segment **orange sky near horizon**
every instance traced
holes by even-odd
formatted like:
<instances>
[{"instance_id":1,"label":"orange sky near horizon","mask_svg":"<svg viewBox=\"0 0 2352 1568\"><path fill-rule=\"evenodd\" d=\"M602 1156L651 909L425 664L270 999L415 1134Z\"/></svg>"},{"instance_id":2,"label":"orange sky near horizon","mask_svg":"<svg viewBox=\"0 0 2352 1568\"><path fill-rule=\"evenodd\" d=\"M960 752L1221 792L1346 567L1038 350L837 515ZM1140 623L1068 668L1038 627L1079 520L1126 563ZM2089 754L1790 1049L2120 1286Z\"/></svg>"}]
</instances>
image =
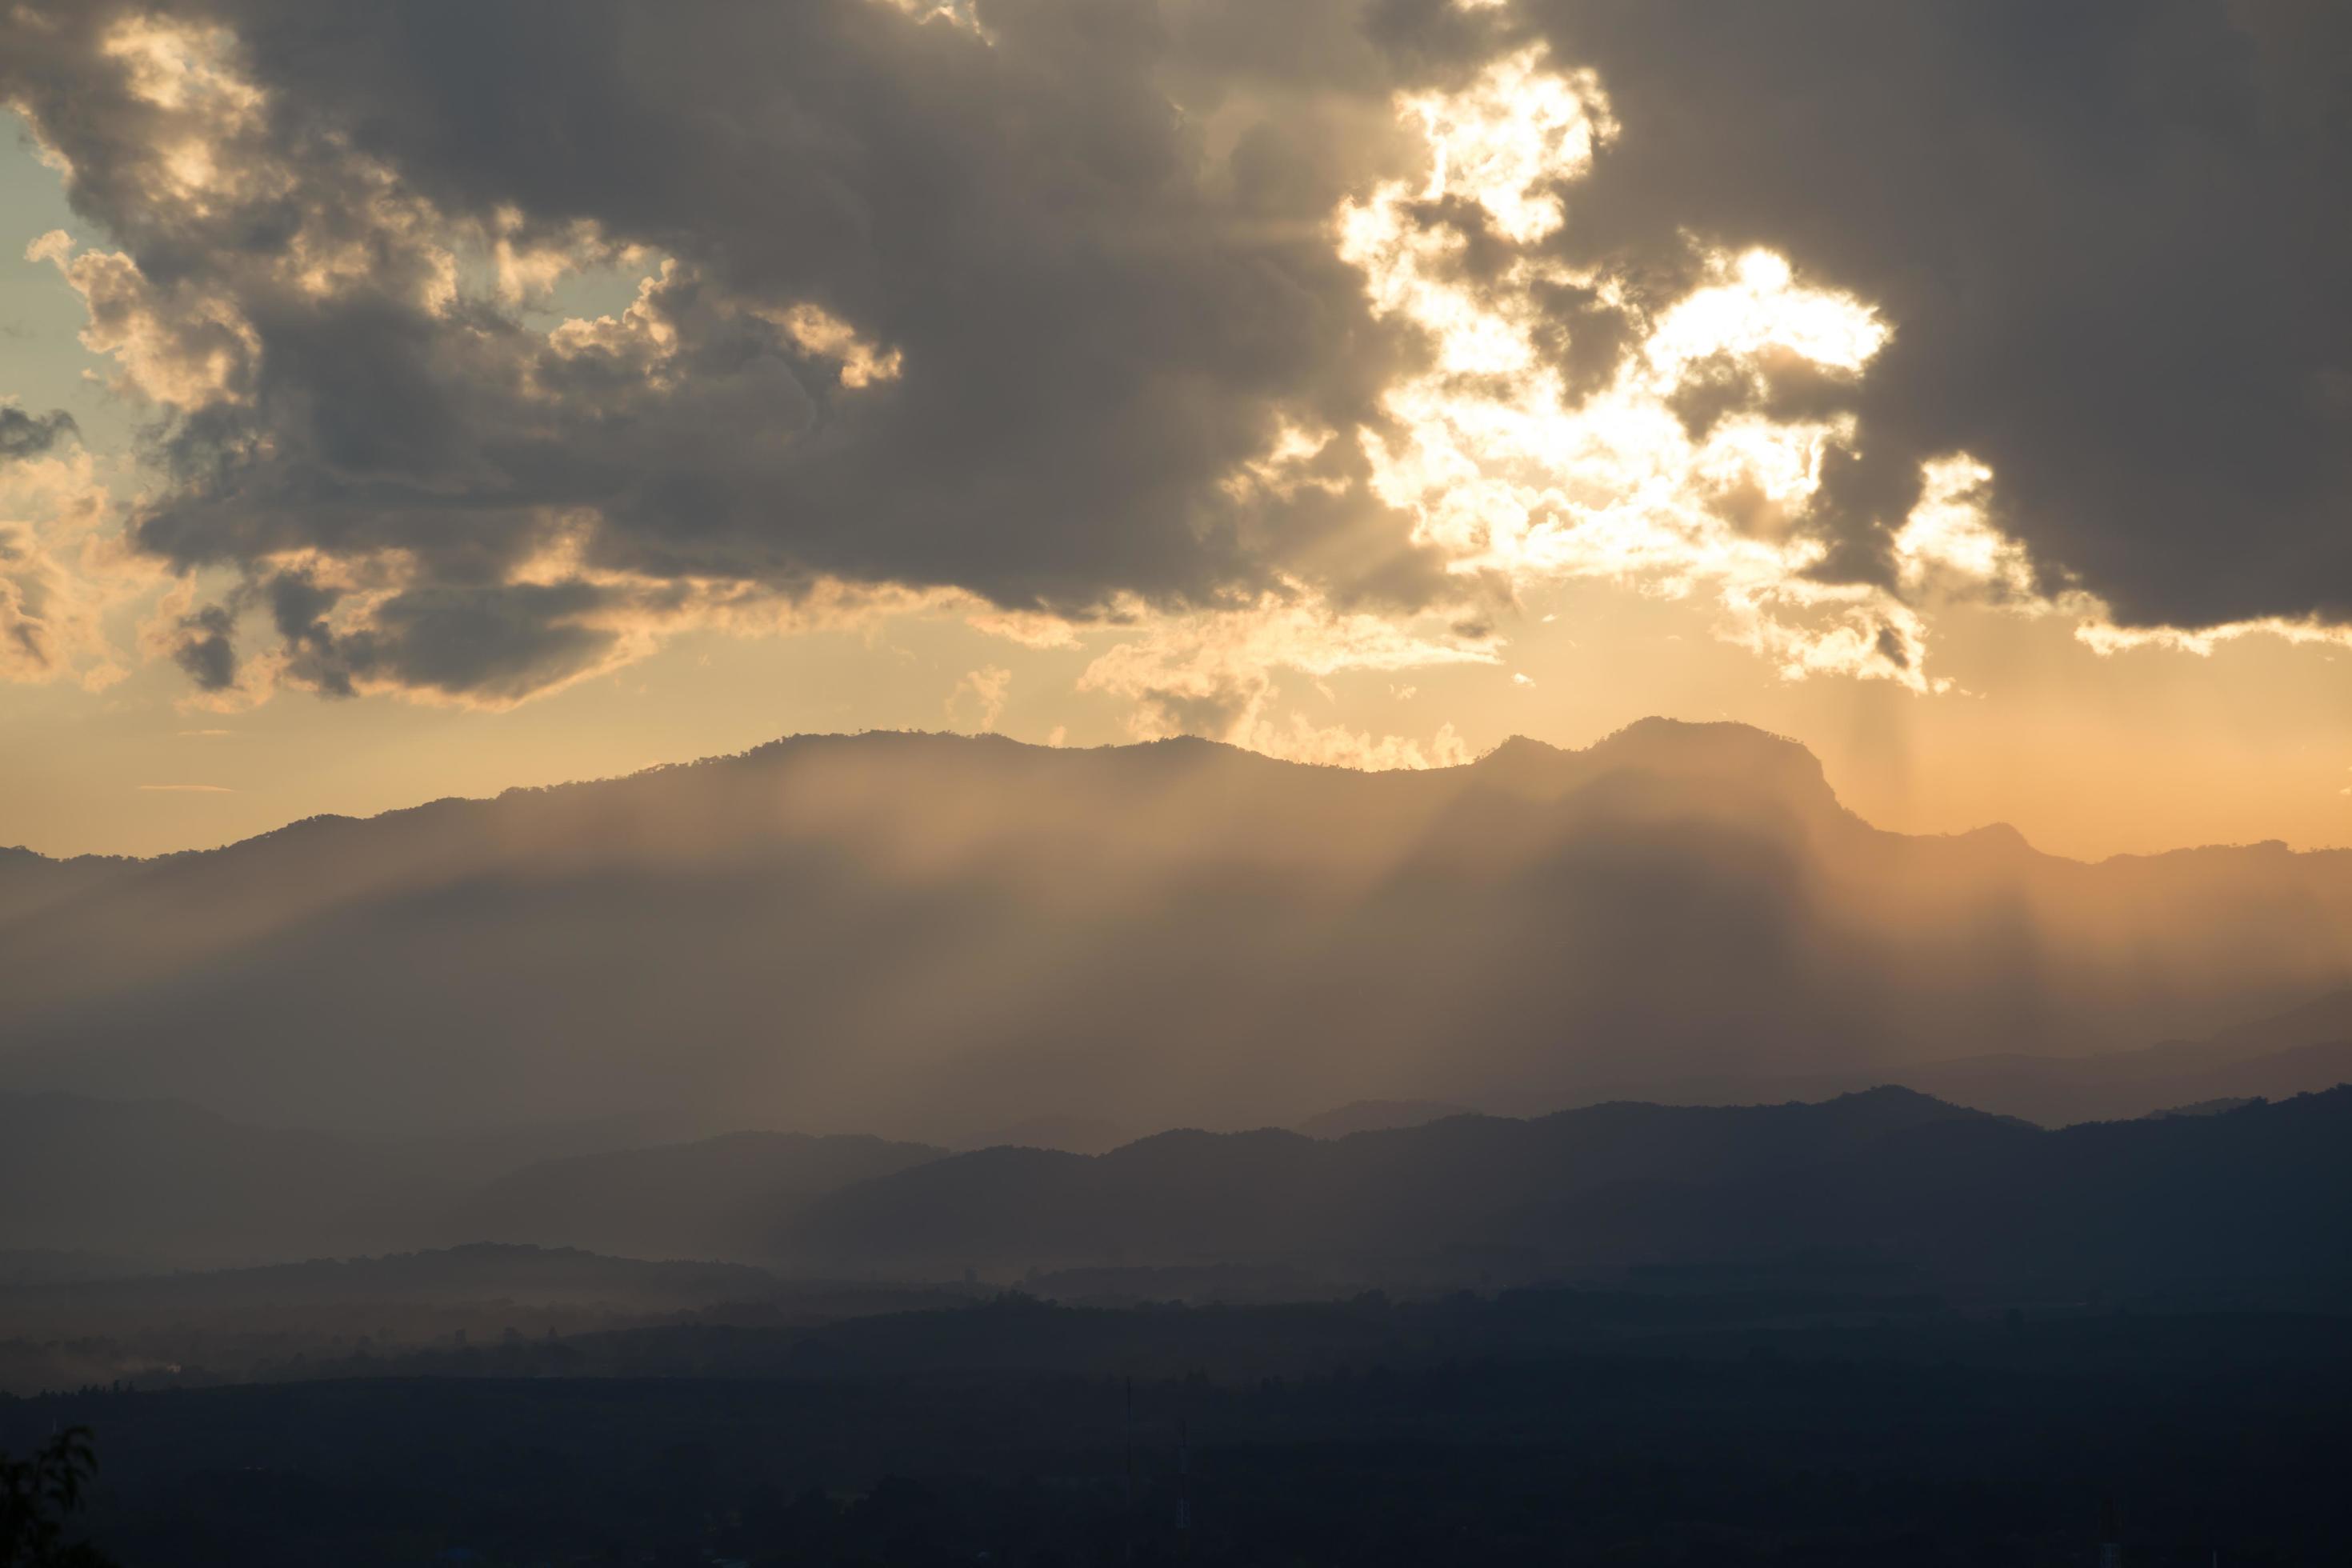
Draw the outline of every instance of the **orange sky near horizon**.
<instances>
[{"instance_id":1,"label":"orange sky near horizon","mask_svg":"<svg viewBox=\"0 0 2352 1568\"><path fill-rule=\"evenodd\" d=\"M1785 680L1706 634L1706 616L1694 607L1586 585L1516 639L1507 663L1390 676L1350 673L1281 682L1286 712L1425 738L1449 723L1474 754L1515 733L1577 748L1650 713L1696 720L1731 719L1794 737L1814 752L1843 803L1877 826L1914 833L1954 832L2005 820L2043 850L2082 858L2278 837L2301 849L2352 843L2352 737L2342 717L2352 696L2352 664L2319 650L2247 641L2201 657L2152 649L2100 658L2056 627L1991 617L1949 628L1948 659L1967 690L1921 696L1879 681ZM71 688L0 687L0 839L49 854L151 854L223 844L321 812L364 816L437 798L601 776L748 748L784 734L885 728L973 731L982 727L971 672L1009 670L992 729L1029 743L1103 744L1130 741L1121 703L1073 687L1085 656L1014 647L950 619L913 617L878 629L758 641L702 634L633 667L503 713L418 706L379 698L333 703L294 692L239 715L185 710L171 670L148 668L96 700Z\"/></svg>"}]
</instances>

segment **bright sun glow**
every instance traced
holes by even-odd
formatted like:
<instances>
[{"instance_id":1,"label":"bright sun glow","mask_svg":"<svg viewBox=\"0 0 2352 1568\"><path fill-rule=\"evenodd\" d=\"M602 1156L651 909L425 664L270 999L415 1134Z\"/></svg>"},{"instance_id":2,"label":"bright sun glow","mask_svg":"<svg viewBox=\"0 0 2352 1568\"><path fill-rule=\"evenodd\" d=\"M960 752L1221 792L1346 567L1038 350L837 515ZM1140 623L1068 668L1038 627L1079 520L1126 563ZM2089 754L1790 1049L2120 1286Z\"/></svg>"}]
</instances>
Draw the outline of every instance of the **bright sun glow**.
<instances>
[{"instance_id":1,"label":"bright sun glow","mask_svg":"<svg viewBox=\"0 0 2352 1568\"><path fill-rule=\"evenodd\" d=\"M1415 514L1419 540L1440 548L1458 573L1498 573L1517 585L1566 577L1604 577L1676 597L1704 589L1718 595L1727 635L1768 655L1790 677L1830 671L1889 678L1925 689L1917 616L1878 591L1815 583L1802 575L1824 548L1778 525L1802 510L1817 483L1822 449L1837 426L1734 414L1695 438L1669 402L1696 364L1727 364L1760 386L1765 361L1800 359L1830 374L1859 372L1885 342L1888 330L1864 301L1799 279L1784 258L1762 251L1704 257L1707 280L1649 322L1646 341L1603 389L1580 400L1539 341L1538 286L1567 283L1618 299L1614 279L1566 276L1530 249L1572 219L1570 189L1618 132L1600 86L1588 73L1560 74L1532 49L1500 61L1458 95L1406 98L1399 110L1430 142L1426 178L1390 183L1339 215L1340 254L1364 271L1374 309L1421 326L1434 345L1430 369L1391 388L1386 401L1404 435L1362 434L1380 498ZM1473 280L1459 264L1468 242L1456 227L1428 221L1433 203L1467 205L1522 253L1493 281Z\"/></svg>"}]
</instances>

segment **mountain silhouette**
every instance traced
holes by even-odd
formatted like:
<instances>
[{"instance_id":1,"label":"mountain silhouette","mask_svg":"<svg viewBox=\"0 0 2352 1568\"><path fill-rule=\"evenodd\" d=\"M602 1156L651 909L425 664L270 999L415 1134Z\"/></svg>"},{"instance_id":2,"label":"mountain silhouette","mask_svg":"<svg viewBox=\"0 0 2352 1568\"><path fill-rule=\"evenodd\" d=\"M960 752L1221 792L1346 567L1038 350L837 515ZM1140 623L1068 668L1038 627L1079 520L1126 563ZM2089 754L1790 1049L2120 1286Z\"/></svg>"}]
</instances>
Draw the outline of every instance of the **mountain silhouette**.
<instances>
[{"instance_id":1,"label":"mountain silhouette","mask_svg":"<svg viewBox=\"0 0 2352 1568\"><path fill-rule=\"evenodd\" d=\"M2168 1040L2138 1049L2043 1057L2019 1051L1984 1054L1859 1074L1707 1079L1621 1087L1621 1093L1650 1092L1676 1103L1823 1098L1882 1079L1950 1101L2057 1128L2082 1121L2126 1120L2181 1107L2285 1099L2352 1082L2352 992L2338 991L2281 1013L2231 1026L2200 1040Z\"/></svg>"},{"instance_id":2,"label":"mountain silhouette","mask_svg":"<svg viewBox=\"0 0 2352 1568\"><path fill-rule=\"evenodd\" d=\"M2084 1123L2050 1132L2012 1122L1958 1121L1856 1151L1852 1156L1703 1192L1661 1190L1580 1206L1571 1217L1580 1248L1632 1247L1717 1258L1867 1241L1948 1279L2074 1289L2170 1289L2223 1298L2233 1289L2340 1290L2352 1278L2352 1165L2343 1156L2352 1131L2352 1087L2215 1114Z\"/></svg>"},{"instance_id":3,"label":"mountain silhouette","mask_svg":"<svg viewBox=\"0 0 2352 1568\"><path fill-rule=\"evenodd\" d=\"M1394 1256L1458 1247L1524 1246L1543 1234L1544 1216L1579 1195L1638 1184L1745 1181L1848 1155L1881 1139L1954 1121L2003 1127L2000 1120L1893 1088L1811 1105L1696 1108L1612 1103L1528 1121L1468 1115L1326 1141L1276 1129L1237 1133L1173 1131L1096 1156L1001 1148L960 1155L840 1189L783 1224L781 1254L830 1268L887 1267L919 1271L953 1267L1168 1263L1304 1253Z\"/></svg>"},{"instance_id":4,"label":"mountain silhouette","mask_svg":"<svg viewBox=\"0 0 2352 1568\"><path fill-rule=\"evenodd\" d=\"M1171 1132L1095 1158L1003 1149L954 1157L838 1191L788 1222L782 1251L813 1261L919 1273L958 1267L1152 1266L1247 1258L1350 1258L1369 1272L1433 1258L1514 1254L1522 1272L1864 1258L1953 1286L2224 1289L2245 1284L2340 1287L2352 1278L2352 1088L2199 1116L2080 1125L2054 1132L1891 1088L1815 1104L1716 1108L1605 1105L1529 1121L1469 1116L1322 1142L1286 1132Z\"/></svg>"},{"instance_id":5,"label":"mountain silhouette","mask_svg":"<svg viewBox=\"0 0 2352 1568\"><path fill-rule=\"evenodd\" d=\"M1439 1102L1414 1100L1359 1100L1308 1118L1297 1123L1294 1130L1307 1136L1322 1139L1340 1138L1358 1132L1414 1126L1452 1116L1473 1114L1465 1107Z\"/></svg>"},{"instance_id":6,"label":"mountain silhouette","mask_svg":"<svg viewBox=\"0 0 2352 1568\"><path fill-rule=\"evenodd\" d=\"M1072 1115L1049 1113L988 1130L962 1140L965 1148L1008 1146L1056 1150L1089 1154L1104 1152L1130 1140L1115 1123L1099 1119Z\"/></svg>"},{"instance_id":7,"label":"mountain silhouette","mask_svg":"<svg viewBox=\"0 0 2352 1568\"><path fill-rule=\"evenodd\" d=\"M2352 981L2352 856L2255 845L2083 864L2041 854L2005 829L1924 838L1878 831L1843 809L1803 747L1741 726L1651 720L1579 752L1517 739L1465 767L1384 774L1299 765L1194 740L1080 751L929 734L802 737L690 766L354 819L316 818L226 848L134 862L0 858L0 1087L190 1100L245 1121L413 1136L667 1110L683 1136L760 1124L963 1146L1044 1117L1126 1127L1283 1125L1353 1100L1426 1100L1533 1112L1612 1094L1684 1099L1677 1085L1777 1076L1858 1086L1996 1047L2033 1057L2110 1051L2272 1013Z\"/></svg>"}]
</instances>

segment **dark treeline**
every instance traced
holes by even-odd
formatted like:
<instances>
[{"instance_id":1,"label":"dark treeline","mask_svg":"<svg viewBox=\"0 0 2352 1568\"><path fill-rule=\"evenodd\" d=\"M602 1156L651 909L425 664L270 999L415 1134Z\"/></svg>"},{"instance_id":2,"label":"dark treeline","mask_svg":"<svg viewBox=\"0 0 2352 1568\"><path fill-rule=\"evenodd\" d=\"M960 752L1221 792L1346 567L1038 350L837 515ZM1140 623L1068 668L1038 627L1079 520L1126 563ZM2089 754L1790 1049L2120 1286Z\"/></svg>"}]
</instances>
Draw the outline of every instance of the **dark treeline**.
<instances>
[{"instance_id":1,"label":"dark treeline","mask_svg":"<svg viewBox=\"0 0 2352 1568\"><path fill-rule=\"evenodd\" d=\"M1089 1312L1022 1301L872 1320L860 1352L825 1369L759 1366L757 1331L651 1331L570 1346L573 1371L632 1368L633 1376L551 1376L551 1361L476 1347L475 1377L371 1377L190 1392L92 1392L0 1404L0 1442L19 1447L61 1420L96 1426L107 1464L91 1525L105 1546L134 1564L420 1563L457 1550L478 1563L1101 1563L1191 1560L1245 1563L1507 1562L2081 1563L2092 1556L2101 1500L2122 1503L2134 1564L2317 1562L2344 1539L2336 1481L2352 1452L2352 1345L2335 1316L2049 1307L1980 1314L1901 1300L1513 1292L1490 1300Z\"/></svg>"}]
</instances>

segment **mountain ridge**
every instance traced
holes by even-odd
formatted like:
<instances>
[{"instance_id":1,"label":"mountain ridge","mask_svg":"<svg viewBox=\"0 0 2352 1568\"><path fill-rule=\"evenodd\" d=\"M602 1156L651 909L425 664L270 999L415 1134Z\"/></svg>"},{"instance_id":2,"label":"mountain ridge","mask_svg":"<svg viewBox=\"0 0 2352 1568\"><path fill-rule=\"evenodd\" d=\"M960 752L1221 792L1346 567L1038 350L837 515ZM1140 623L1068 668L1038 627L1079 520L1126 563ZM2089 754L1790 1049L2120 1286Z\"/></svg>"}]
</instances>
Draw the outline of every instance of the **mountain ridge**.
<instances>
[{"instance_id":1,"label":"mountain ridge","mask_svg":"<svg viewBox=\"0 0 2352 1568\"><path fill-rule=\"evenodd\" d=\"M1819 791L1824 802L1852 816L1832 789L1816 755L1795 739L1733 721L1687 721L1651 715L1579 747L1564 747L1515 732L1467 763L1419 770L1370 770L1278 757L1223 742L1192 736L1091 747L1055 747L998 735L908 730L795 732L737 752L652 764L631 772L538 785L514 785L486 795L446 795L365 815L318 812L221 845L181 848L145 856L95 853L53 856L22 845L0 847L0 877L27 865L121 872L221 856L247 847L445 810L611 787L699 770L759 765L807 747L911 742L1087 756L1163 756L1191 752L1267 768L1376 777L1395 773L1465 773L1494 783L1526 781L1556 790L1567 766L1627 762L1637 746L1653 748L1669 735L1682 764L1721 763L1732 746L1747 746L1794 783ZM1948 832L1898 836L1932 841L1992 836L2017 838L2042 858L2088 866L2206 851L2284 848L2294 855L2341 853L2326 847L2296 851L2273 839L2252 845L2211 844L2082 860L2038 848L2014 826L1998 821Z\"/></svg>"},{"instance_id":2,"label":"mountain ridge","mask_svg":"<svg viewBox=\"0 0 2352 1568\"><path fill-rule=\"evenodd\" d=\"M1529 1214L1623 1184L1664 1180L1683 1184L1804 1167L1882 1138L1950 1122L2035 1131L1892 1086L1818 1101L1764 1106L1671 1107L1622 1100L1525 1119L1467 1114L1414 1126L1366 1131L1326 1141L1276 1127L1223 1133L1176 1128L1094 1157L999 1149L950 1157L839 1189L810 1205L786 1226L779 1252L840 1268L967 1262L1066 1268L1104 1262L1167 1263L1309 1251L1410 1253L1507 1240Z\"/></svg>"},{"instance_id":3,"label":"mountain ridge","mask_svg":"<svg viewBox=\"0 0 2352 1568\"><path fill-rule=\"evenodd\" d=\"M442 811L614 787L702 770L760 765L811 747L909 742L1095 757L1202 754L1266 768L1378 778L1401 774L1463 774L1496 784L1534 784L1540 789L1561 791L1560 774L1569 765L1627 764L1633 749L1674 735L1682 768L1716 760L1734 746L1747 746L1793 786L1818 792L1822 803L1874 832L1920 843L1974 841L2022 848L2042 861L2093 868L2186 857L2248 854L2352 858L2352 847L2319 845L2299 849L2279 839L2182 845L2152 851L2123 851L2089 860L2042 848L2012 823L1998 819L1962 828L1915 833L1872 825L1838 798L1817 756L1802 742L1736 721L1689 721L1649 715L1579 747L1561 746L1515 732L1468 762L1423 769L1365 769L1276 756L1195 735L1089 747L1053 746L992 733L899 730L794 732L739 751L653 764L625 773L535 785L514 785L486 795L446 795L364 815L317 812L226 843L138 855L89 852L56 856L21 845L0 845L0 889L10 873L36 866L95 873L129 871L221 856L244 848ZM1738 737L1726 743L1712 739L1717 733Z\"/></svg>"},{"instance_id":4,"label":"mountain ridge","mask_svg":"<svg viewBox=\"0 0 2352 1568\"><path fill-rule=\"evenodd\" d=\"M1914 837L1874 828L1843 806L1804 747L1744 726L1652 720L1575 752L1519 740L1461 768L1379 773L1286 763L1206 741L1073 750L916 732L788 739L732 757L361 818L313 819L224 848L66 872L0 873L0 1086L190 1098L248 1120L385 1133L603 1116L662 1105L701 1131L746 1122L955 1146L1043 1118L1106 1126L1285 1124L1348 1100L1423 1100L1536 1110L1622 1082L1659 1099L1676 1079L1832 1071L1864 1080L2002 1041L2039 1056L2106 1049L2252 1016L2352 982L2352 863L2321 853L2221 851L2093 865L2044 855L2007 833Z\"/></svg>"},{"instance_id":5,"label":"mountain ridge","mask_svg":"<svg viewBox=\"0 0 2352 1568\"><path fill-rule=\"evenodd\" d=\"M1947 1285L2082 1288L2102 1282L2225 1290L2243 1282L2352 1282L2352 1248L2343 1241L2352 1180L2340 1151L2352 1127L2352 1086L2198 1116L2085 1123L2053 1132L1890 1087L1814 1103L1710 1109L1616 1103L1525 1120L1472 1116L1321 1142L1283 1132L1171 1132L1096 1158L1003 1151L957 1157L837 1190L791 1223L778 1251L833 1267L934 1273L963 1265L996 1269L1152 1268L1261 1259L1459 1278L1465 1268L1500 1268L1525 1280L1584 1270L1871 1258L1877 1271L1911 1269Z\"/></svg>"}]
</instances>

